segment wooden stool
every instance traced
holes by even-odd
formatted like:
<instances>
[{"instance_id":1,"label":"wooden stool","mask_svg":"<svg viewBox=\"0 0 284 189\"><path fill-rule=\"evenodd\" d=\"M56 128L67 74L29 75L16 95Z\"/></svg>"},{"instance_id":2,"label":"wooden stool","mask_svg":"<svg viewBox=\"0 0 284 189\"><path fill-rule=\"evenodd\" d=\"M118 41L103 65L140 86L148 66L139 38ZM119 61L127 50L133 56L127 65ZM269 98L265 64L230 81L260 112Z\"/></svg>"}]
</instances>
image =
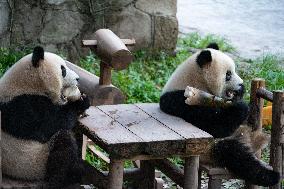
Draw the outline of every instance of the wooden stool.
<instances>
[{"instance_id":1,"label":"wooden stool","mask_svg":"<svg viewBox=\"0 0 284 189\"><path fill-rule=\"evenodd\" d=\"M88 116L79 120L82 126L83 133L97 145L104 149L109 155L110 161L110 165L108 177L108 186L98 183L98 187L113 189L122 189L123 178L127 175L131 177L132 174L139 183L137 188L146 189L153 189L155 176L155 159L161 159L179 155L177 156L185 157L184 177L185 177L183 184L184 189L197 189L198 185L198 176L199 156L208 146L213 140L212 136L205 132L179 118L163 113L160 109L158 104L122 104L118 105L107 105L92 107L86 112ZM123 164L125 160L142 160L140 167L130 174L123 170Z\"/></svg>"}]
</instances>

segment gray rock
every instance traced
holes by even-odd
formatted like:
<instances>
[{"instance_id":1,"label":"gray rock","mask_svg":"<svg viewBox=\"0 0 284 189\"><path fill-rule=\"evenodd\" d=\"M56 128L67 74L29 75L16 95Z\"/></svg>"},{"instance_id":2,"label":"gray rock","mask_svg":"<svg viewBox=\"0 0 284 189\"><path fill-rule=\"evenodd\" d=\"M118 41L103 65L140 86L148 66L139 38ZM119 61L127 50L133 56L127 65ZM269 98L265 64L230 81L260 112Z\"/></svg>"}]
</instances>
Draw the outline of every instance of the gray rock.
<instances>
[{"instance_id":1,"label":"gray rock","mask_svg":"<svg viewBox=\"0 0 284 189\"><path fill-rule=\"evenodd\" d=\"M63 43L72 40L75 36L79 34L81 30L84 23L81 19L81 17L80 13L71 11L48 11L43 21L44 22L44 26L40 36L40 42L43 43Z\"/></svg>"},{"instance_id":2,"label":"gray rock","mask_svg":"<svg viewBox=\"0 0 284 189\"><path fill-rule=\"evenodd\" d=\"M89 49L81 48L81 39L94 39L94 33L97 29L104 28L109 28L121 38L135 38L136 44L133 50L148 48L154 49L173 50L177 40L176 0L102 0L31 0L27 1L17 0L9 0L10 4L5 0L0 0L0 45L6 47L11 45L16 46L32 46L40 44L45 47L48 51L60 53L72 60L77 62L79 58L88 52Z\"/></svg>"},{"instance_id":3,"label":"gray rock","mask_svg":"<svg viewBox=\"0 0 284 189\"><path fill-rule=\"evenodd\" d=\"M136 46L135 44L136 49L150 47L152 42L152 38L151 36L152 32L151 23L152 25L151 17L147 14L140 11L131 6L126 8L121 11L117 11L105 16L106 27L112 30L121 38L132 38L136 39Z\"/></svg>"},{"instance_id":4,"label":"gray rock","mask_svg":"<svg viewBox=\"0 0 284 189\"><path fill-rule=\"evenodd\" d=\"M150 14L158 14L175 16L177 11L177 1L173 0L137 0L136 4L135 2L135 7L138 9Z\"/></svg>"},{"instance_id":5,"label":"gray rock","mask_svg":"<svg viewBox=\"0 0 284 189\"><path fill-rule=\"evenodd\" d=\"M3 33L7 32L8 28L9 28L9 24L10 10L8 2L5 0L0 0L0 37Z\"/></svg>"},{"instance_id":6,"label":"gray rock","mask_svg":"<svg viewBox=\"0 0 284 189\"><path fill-rule=\"evenodd\" d=\"M162 16L156 16L154 17L155 23L154 43L154 45L153 45L155 49L165 49L169 51L173 51L175 49L178 33L178 23L176 18L171 16L166 16L160 15Z\"/></svg>"},{"instance_id":7,"label":"gray rock","mask_svg":"<svg viewBox=\"0 0 284 189\"><path fill-rule=\"evenodd\" d=\"M8 2L5 0L0 0L0 47L3 46L8 46L10 43L10 35L9 31L10 27L10 8Z\"/></svg>"}]
</instances>

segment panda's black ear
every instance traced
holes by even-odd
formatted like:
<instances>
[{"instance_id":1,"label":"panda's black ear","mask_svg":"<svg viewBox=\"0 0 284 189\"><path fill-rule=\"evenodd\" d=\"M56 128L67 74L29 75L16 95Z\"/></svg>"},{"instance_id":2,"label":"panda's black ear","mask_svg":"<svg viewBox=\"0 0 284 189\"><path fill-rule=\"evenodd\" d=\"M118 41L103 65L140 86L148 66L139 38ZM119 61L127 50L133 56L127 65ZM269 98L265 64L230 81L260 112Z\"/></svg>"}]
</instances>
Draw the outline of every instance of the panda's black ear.
<instances>
[{"instance_id":1,"label":"panda's black ear","mask_svg":"<svg viewBox=\"0 0 284 189\"><path fill-rule=\"evenodd\" d=\"M34 67L39 67L40 60L43 60L44 58L44 49L42 47L38 46L34 48L32 56L32 63Z\"/></svg>"},{"instance_id":2,"label":"panda's black ear","mask_svg":"<svg viewBox=\"0 0 284 189\"><path fill-rule=\"evenodd\" d=\"M219 47L217 43L210 43L207 47L207 48L211 48L217 50L219 50Z\"/></svg>"},{"instance_id":3,"label":"panda's black ear","mask_svg":"<svg viewBox=\"0 0 284 189\"><path fill-rule=\"evenodd\" d=\"M202 50L198 56L197 57L196 61L197 63L200 67L201 68L205 65L210 64L212 62L212 58L211 53L209 50Z\"/></svg>"}]
</instances>

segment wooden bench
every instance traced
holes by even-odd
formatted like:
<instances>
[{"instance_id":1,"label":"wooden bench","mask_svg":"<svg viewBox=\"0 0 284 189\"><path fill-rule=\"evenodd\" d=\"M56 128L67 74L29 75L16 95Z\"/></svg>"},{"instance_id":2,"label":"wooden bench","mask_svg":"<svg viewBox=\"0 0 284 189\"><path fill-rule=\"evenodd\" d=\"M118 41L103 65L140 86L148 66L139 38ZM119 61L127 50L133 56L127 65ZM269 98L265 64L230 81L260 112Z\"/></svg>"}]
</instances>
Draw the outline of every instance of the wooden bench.
<instances>
[{"instance_id":1,"label":"wooden bench","mask_svg":"<svg viewBox=\"0 0 284 189\"><path fill-rule=\"evenodd\" d=\"M213 140L212 136L180 118L175 117L164 113L159 109L159 104L131 104L107 105L92 107L85 112L89 115L79 121L83 128L83 133L97 145L103 149L109 154L110 162L110 171L108 175L108 185L97 183L100 188L115 189L121 189L123 181L123 162L126 160L142 160L140 169L136 169L134 181L138 182L135 188L150 189L154 189L155 161L152 160L162 159L178 155L185 158L184 177L182 185L185 189L197 189L198 185L198 175L199 155L205 151Z\"/></svg>"}]
</instances>

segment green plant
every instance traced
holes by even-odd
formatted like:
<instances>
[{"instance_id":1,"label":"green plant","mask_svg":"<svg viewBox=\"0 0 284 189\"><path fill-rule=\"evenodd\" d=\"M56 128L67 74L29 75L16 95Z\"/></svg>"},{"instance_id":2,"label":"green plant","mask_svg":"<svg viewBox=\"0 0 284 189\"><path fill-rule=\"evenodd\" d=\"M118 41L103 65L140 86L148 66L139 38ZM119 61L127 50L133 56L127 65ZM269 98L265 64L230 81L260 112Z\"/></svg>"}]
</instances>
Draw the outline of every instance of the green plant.
<instances>
[{"instance_id":1,"label":"green plant","mask_svg":"<svg viewBox=\"0 0 284 189\"><path fill-rule=\"evenodd\" d=\"M211 43L213 42L217 43L221 51L226 52L232 52L236 50L226 38L211 34L207 35L203 37L199 34L196 32L194 32L178 39L178 47L187 48L189 47L194 48L200 49L205 48Z\"/></svg>"},{"instance_id":2,"label":"green plant","mask_svg":"<svg viewBox=\"0 0 284 189\"><path fill-rule=\"evenodd\" d=\"M29 49L22 49L4 48L0 48L0 77L4 74L6 70L21 58L25 55L32 51Z\"/></svg>"},{"instance_id":3,"label":"green plant","mask_svg":"<svg viewBox=\"0 0 284 189\"><path fill-rule=\"evenodd\" d=\"M249 99L250 89L250 84L252 79L257 78L261 78L265 79L266 83L266 88L270 90L277 90L284 89L284 73L283 69L281 65L283 61L283 56L279 55L276 55L268 54L253 60L252 60L247 63L243 63L241 64L246 64L244 68L240 67L238 69L239 75L240 73L241 78L243 78L246 88L247 89L245 98L248 100Z\"/></svg>"}]
</instances>

